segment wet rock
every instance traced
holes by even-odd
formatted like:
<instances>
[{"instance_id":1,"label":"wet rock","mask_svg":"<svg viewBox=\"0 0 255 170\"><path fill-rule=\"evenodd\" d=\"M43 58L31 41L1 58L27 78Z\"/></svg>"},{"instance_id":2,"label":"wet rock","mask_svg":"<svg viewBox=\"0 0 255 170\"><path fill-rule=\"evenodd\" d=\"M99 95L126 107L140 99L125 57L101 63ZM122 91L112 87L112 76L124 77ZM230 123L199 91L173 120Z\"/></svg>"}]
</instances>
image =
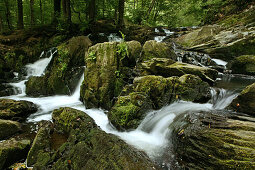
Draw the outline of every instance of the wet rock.
<instances>
[{"instance_id":1,"label":"wet rock","mask_svg":"<svg viewBox=\"0 0 255 170\"><path fill-rule=\"evenodd\" d=\"M0 119L0 140L5 139L7 137L9 137L14 134L20 131L21 131L21 127L20 123L16 122L17 121L4 120Z\"/></svg>"},{"instance_id":2,"label":"wet rock","mask_svg":"<svg viewBox=\"0 0 255 170\"><path fill-rule=\"evenodd\" d=\"M209 85L201 80L199 77L192 75L187 74L180 77L181 78L175 77L164 78L160 76L148 75L150 76L139 77L135 78L132 86L124 88L116 103L115 104L108 114L109 119L113 125L117 128L121 130L125 130L134 129L138 127L138 126L146 115L147 112L153 109L159 109L177 100L194 101L201 101L206 102L209 98Z\"/></svg>"},{"instance_id":3,"label":"wet rock","mask_svg":"<svg viewBox=\"0 0 255 170\"><path fill-rule=\"evenodd\" d=\"M212 84L217 77L218 73L216 70L209 68L205 67L201 67L189 64L184 63L176 62L170 59L153 58L153 59L147 61L142 63L140 67L141 73L141 75L159 75L165 77L177 76L181 76L185 74L192 74L200 77L202 80Z\"/></svg>"},{"instance_id":4,"label":"wet rock","mask_svg":"<svg viewBox=\"0 0 255 170\"><path fill-rule=\"evenodd\" d=\"M182 45L188 49L194 51L198 51L209 54L212 58L219 58L228 61L238 56L243 55L251 55L255 53L254 48L253 48L255 44L254 39L255 34L253 26L248 28L243 26L239 26L227 28L223 27L219 25L211 25L209 26L205 26L199 29L193 31L176 39L177 43Z\"/></svg>"},{"instance_id":5,"label":"wet rock","mask_svg":"<svg viewBox=\"0 0 255 170\"><path fill-rule=\"evenodd\" d=\"M10 99L0 99L0 118L3 119L18 120L22 120L26 119L29 115L36 112L37 110L37 106L31 102L25 101L17 101Z\"/></svg>"},{"instance_id":6,"label":"wet rock","mask_svg":"<svg viewBox=\"0 0 255 170\"><path fill-rule=\"evenodd\" d=\"M68 136L67 142L63 144L55 151L52 150L40 155L40 151L37 156L43 158L49 158L46 164L39 164L37 158L34 168L38 169L42 168L51 169L61 169L59 168L68 169L137 169L157 169L157 165L156 165L143 153L136 150L112 134L108 134L104 132L95 124L94 120L89 117L86 113L70 108L61 108L54 111L53 114L53 120L55 127L55 132L65 134ZM40 143L34 143L36 148L36 145L40 145ZM44 149L48 147L46 146ZM48 153L48 155L44 154Z\"/></svg>"},{"instance_id":7,"label":"wet rock","mask_svg":"<svg viewBox=\"0 0 255 170\"><path fill-rule=\"evenodd\" d=\"M145 42L145 44L144 44L140 60L142 61L146 61L151 59L154 58L167 58L171 59L176 60L177 57L176 56L171 46L165 43L156 42L155 40L152 40Z\"/></svg>"},{"instance_id":8,"label":"wet rock","mask_svg":"<svg viewBox=\"0 0 255 170\"><path fill-rule=\"evenodd\" d=\"M74 91L77 85L76 83L81 77L83 73L85 64L84 60L84 56L87 52L88 49L92 44L88 37L82 36L74 37L69 40L65 43L62 44L57 47L58 52L53 58L47 68L45 76L39 77L31 77L26 83L26 94L32 96L50 95L61 94L66 94L71 95Z\"/></svg>"},{"instance_id":9,"label":"wet rock","mask_svg":"<svg viewBox=\"0 0 255 170\"><path fill-rule=\"evenodd\" d=\"M13 138L0 142L0 169L4 169L7 168L14 163L21 160L25 158L29 150L30 145L31 141L27 139L18 139Z\"/></svg>"},{"instance_id":10,"label":"wet rock","mask_svg":"<svg viewBox=\"0 0 255 170\"><path fill-rule=\"evenodd\" d=\"M255 56L253 55L243 55L245 56L241 56L236 58L226 66L231 70L232 70L232 73L237 74L238 74L255 75Z\"/></svg>"},{"instance_id":11,"label":"wet rock","mask_svg":"<svg viewBox=\"0 0 255 170\"><path fill-rule=\"evenodd\" d=\"M85 58L87 66L85 70L85 74L84 81L81 87L81 97L87 108L100 107L106 109L110 109L112 106L112 102L113 98L118 96L124 86L129 82L132 75L132 68L134 68L136 61L139 56L141 49L141 44L136 41L129 41L131 42L120 43L114 42L110 42L98 44L89 48L89 50Z\"/></svg>"},{"instance_id":12,"label":"wet rock","mask_svg":"<svg viewBox=\"0 0 255 170\"><path fill-rule=\"evenodd\" d=\"M254 159L255 147L254 143L255 137L254 118L242 116L233 116L235 113L226 114L228 113L216 112L215 111L211 113L191 113L185 116L184 115L180 115L169 128L174 131L171 137L173 145L177 154L177 158L179 158L179 162L183 167L191 169L254 169L255 167Z\"/></svg>"},{"instance_id":13,"label":"wet rock","mask_svg":"<svg viewBox=\"0 0 255 170\"><path fill-rule=\"evenodd\" d=\"M10 85L3 83L2 85L0 82L0 96L8 96L16 94L16 90Z\"/></svg>"},{"instance_id":14,"label":"wet rock","mask_svg":"<svg viewBox=\"0 0 255 170\"><path fill-rule=\"evenodd\" d=\"M50 161L50 150L51 146L50 139L50 133L53 129L52 123L47 121L42 123L41 127L37 133L30 150L29 151L27 157L27 166L30 167L37 163L37 165L44 166Z\"/></svg>"},{"instance_id":15,"label":"wet rock","mask_svg":"<svg viewBox=\"0 0 255 170\"><path fill-rule=\"evenodd\" d=\"M254 84L248 86L234 99L230 105L230 108L234 109L236 111L245 113L250 115L255 116L255 97L254 99L255 93L255 83L252 83Z\"/></svg>"}]
</instances>

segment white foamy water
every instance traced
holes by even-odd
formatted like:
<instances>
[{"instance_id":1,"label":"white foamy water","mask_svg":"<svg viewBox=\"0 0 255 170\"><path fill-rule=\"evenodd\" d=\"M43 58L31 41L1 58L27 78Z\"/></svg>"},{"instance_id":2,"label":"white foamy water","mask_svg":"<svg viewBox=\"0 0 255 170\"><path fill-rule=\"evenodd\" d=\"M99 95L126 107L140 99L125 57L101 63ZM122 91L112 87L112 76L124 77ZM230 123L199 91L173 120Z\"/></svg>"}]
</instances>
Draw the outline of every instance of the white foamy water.
<instances>
[{"instance_id":1,"label":"white foamy water","mask_svg":"<svg viewBox=\"0 0 255 170\"><path fill-rule=\"evenodd\" d=\"M211 59L216 62L217 66L218 65L226 66L227 64L227 62L219 59Z\"/></svg>"},{"instance_id":2,"label":"white foamy water","mask_svg":"<svg viewBox=\"0 0 255 170\"><path fill-rule=\"evenodd\" d=\"M39 106L39 110L34 114L30 115L27 122L36 122L42 120L51 120L51 115L53 110L62 107L70 107L86 112L89 116L93 118L98 126L104 131L118 136L129 144L139 149L144 151L152 158L156 158L162 156L164 150L168 143L168 137L170 129L168 128L170 124L174 121L175 117L181 114L188 112L208 111L216 109L223 109L232 101L235 96L234 94L229 94L225 91L221 89L219 93L212 89L213 99L209 103L203 104L182 101L176 102L159 110L155 111L149 112L145 118L141 123L138 128L129 132L118 132L115 128L111 126L107 116L103 110L97 109L86 109L85 107L79 99L80 95L80 86L84 78L83 75L77 85L76 89L73 95L69 96L65 95L60 96L60 95L44 97L38 97L38 98L26 96L25 91L24 80L20 82L15 84L17 87L21 88L21 95L10 96L6 98L17 100L25 100L33 102ZM32 64L26 66L29 72L29 76L38 76L43 74L47 66L52 58L52 56L46 59L42 59Z\"/></svg>"},{"instance_id":3,"label":"white foamy water","mask_svg":"<svg viewBox=\"0 0 255 170\"><path fill-rule=\"evenodd\" d=\"M117 33L111 33L108 37L108 41L111 42L121 42L124 40L122 38L117 35Z\"/></svg>"}]
</instances>

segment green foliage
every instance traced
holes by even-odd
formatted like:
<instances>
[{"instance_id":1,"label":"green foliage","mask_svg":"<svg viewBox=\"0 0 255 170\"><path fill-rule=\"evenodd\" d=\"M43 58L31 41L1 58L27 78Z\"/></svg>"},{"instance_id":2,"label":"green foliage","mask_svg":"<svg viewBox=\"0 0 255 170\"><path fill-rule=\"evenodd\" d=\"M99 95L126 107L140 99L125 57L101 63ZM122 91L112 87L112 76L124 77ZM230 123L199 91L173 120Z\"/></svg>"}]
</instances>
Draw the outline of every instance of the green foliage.
<instances>
[{"instance_id":1,"label":"green foliage","mask_svg":"<svg viewBox=\"0 0 255 170\"><path fill-rule=\"evenodd\" d=\"M125 41L125 35L120 31L119 31L122 37L123 41L122 42L118 44L117 49L118 47L117 52L117 53L120 57L120 61L121 61L127 56L129 56L128 49L128 47Z\"/></svg>"},{"instance_id":2,"label":"green foliage","mask_svg":"<svg viewBox=\"0 0 255 170\"><path fill-rule=\"evenodd\" d=\"M87 60L96 61L96 53L93 51L92 50L89 54L88 58L87 59Z\"/></svg>"}]
</instances>

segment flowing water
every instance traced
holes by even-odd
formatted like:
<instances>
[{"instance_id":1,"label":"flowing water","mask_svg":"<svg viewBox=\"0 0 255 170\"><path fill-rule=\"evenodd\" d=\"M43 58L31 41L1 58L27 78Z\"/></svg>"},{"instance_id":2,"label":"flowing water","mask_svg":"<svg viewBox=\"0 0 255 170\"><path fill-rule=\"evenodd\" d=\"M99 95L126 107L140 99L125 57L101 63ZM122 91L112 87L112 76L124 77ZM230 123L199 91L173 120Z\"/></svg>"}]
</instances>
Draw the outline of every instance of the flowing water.
<instances>
[{"instance_id":1,"label":"flowing water","mask_svg":"<svg viewBox=\"0 0 255 170\"><path fill-rule=\"evenodd\" d=\"M183 114L189 111L208 111L216 109L223 109L236 97L237 93L220 88L211 90L213 98L207 103L203 104L181 101L176 102L159 110L149 112L137 129L127 132L119 132L110 124L107 116L103 110L97 109L86 109L85 107L79 99L80 86L83 80L83 75L81 78L73 95L69 96L65 95L59 96L60 95L45 97L39 97L35 98L26 96L25 91L25 83L30 76L39 76L43 75L46 68L56 51L51 51L50 57L41 59L34 63L26 65L27 73L26 79L16 83L11 83L12 86L20 89L18 95L3 97L16 100L25 100L30 101L38 105L39 109L37 113L31 115L27 120L29 122L37 122L41 120L51 120L51 114L53 110L62 107L71 107L85 112L94 119L98 126L104 131L118 136L129 144L137 148L146 152L151 158L156 159L160 158L163 155L165 147L167 147L170 131L169 126L179 114Z\"/></svg>"}]
</instances>

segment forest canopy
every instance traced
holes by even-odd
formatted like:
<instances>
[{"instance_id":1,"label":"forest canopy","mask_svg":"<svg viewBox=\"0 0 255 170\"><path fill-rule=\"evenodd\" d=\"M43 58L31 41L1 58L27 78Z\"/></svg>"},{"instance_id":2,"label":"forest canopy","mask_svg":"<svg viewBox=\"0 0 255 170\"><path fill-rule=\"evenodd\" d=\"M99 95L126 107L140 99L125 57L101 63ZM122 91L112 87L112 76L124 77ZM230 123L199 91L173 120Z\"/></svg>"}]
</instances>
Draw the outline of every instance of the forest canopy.
<instances>
[{"instance_id":1,"label":"forest canopy","mask_svg":"<svg viewBox=\"0 0 255 170\"><path fill-rule=\"evenodd\" d=\"M244 0L0 0L0 32L11 30L35 27L43 25L54 24L60 29L65 28L65 24L79 24L81 29L86 29L89 24L99 20L107 20L114 23L120 27L124 24L134 24L154 26L163 25L163 26L176 27L200 25L211 23L220 18L245 8L252 0L242 1Z\"/></svg>"}]
</instances>

